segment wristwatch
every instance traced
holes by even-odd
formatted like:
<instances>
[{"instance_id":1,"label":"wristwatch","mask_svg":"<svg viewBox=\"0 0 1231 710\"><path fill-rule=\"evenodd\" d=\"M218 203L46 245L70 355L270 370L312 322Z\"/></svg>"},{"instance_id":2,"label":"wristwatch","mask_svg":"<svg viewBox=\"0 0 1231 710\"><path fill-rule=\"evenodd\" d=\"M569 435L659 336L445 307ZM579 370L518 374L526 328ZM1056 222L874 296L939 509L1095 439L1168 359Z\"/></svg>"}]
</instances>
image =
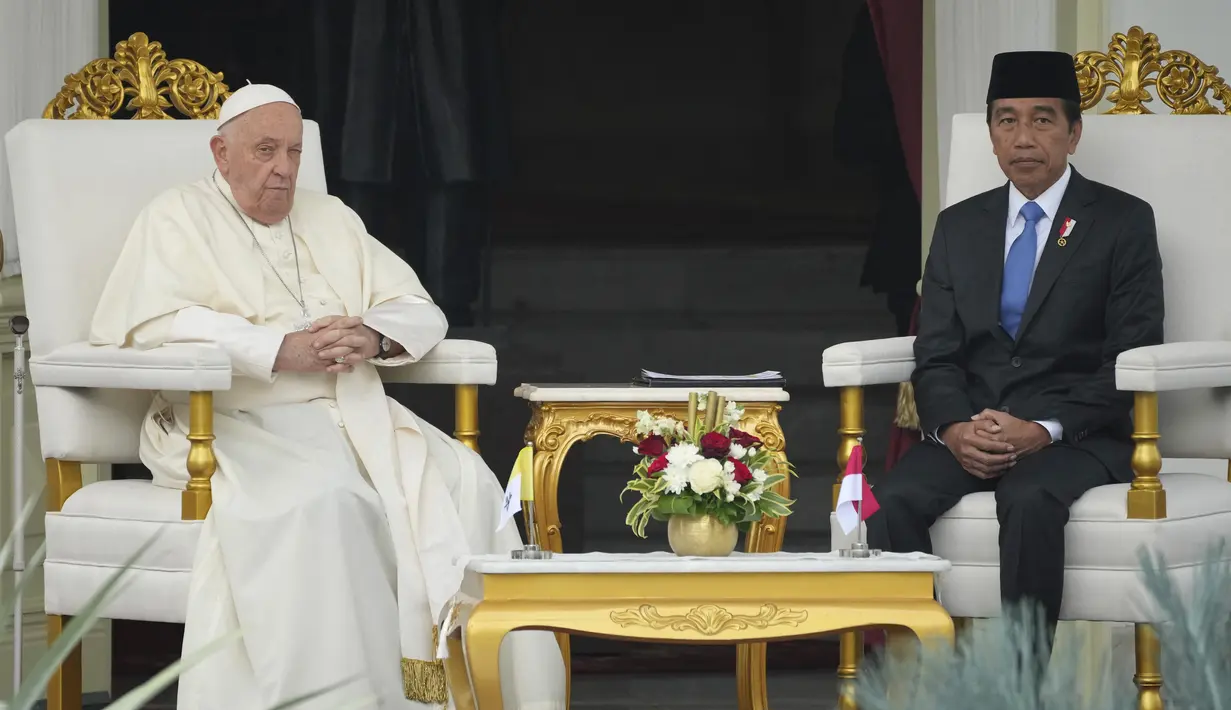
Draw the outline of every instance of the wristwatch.
<instances>
[{"instance_id":1,"label":"wristwatch","mask_svg":"<svg viewBox=\"0 0 1231 710\"><path fill-rule=\"evenodd\" d=\"M379 353L378 357L385 358L389 355L392 349L392 341L386 336L382 335L379 342Z\"/></svg>"}]
</instances>

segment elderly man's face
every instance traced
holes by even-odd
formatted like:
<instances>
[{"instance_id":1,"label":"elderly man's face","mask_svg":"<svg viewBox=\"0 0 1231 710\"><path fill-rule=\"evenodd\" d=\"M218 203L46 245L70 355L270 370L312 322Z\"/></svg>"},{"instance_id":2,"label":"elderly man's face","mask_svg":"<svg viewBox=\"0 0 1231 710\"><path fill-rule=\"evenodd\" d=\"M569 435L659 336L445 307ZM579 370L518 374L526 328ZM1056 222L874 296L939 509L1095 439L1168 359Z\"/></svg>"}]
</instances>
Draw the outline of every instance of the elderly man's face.
<instances>
[{"instance_id":1,"label":"elderly man's face","mask_svg":"<svg viewBox=\"0 0 1231 710\"><path fill-rule=\"evenodd\" d=\"M220 134L211 140L211 146L218 169L229 185L239 206L245 214L264 224L273 224L283 219L290 213L293 203L302 149L303 124L299 109L288 103L270 103L242 114L226 124Z\"/></svg>"},{"instance_id":2,"label":"elderly man's face","mask_svg":"<svg viewBox=\"0 0 1231 710\"><path fill-rule=\"evenodd\" d=\"M1067 156L1074 153L1081 136L1082 122L1076 121L1071 125L1065 115L1062 100L1053 98L996 99L992 108L989 128L994 152L1004 173L1027 198L1034 199L1059 179L1067 165Z\"/></svg>"}]
</instances>

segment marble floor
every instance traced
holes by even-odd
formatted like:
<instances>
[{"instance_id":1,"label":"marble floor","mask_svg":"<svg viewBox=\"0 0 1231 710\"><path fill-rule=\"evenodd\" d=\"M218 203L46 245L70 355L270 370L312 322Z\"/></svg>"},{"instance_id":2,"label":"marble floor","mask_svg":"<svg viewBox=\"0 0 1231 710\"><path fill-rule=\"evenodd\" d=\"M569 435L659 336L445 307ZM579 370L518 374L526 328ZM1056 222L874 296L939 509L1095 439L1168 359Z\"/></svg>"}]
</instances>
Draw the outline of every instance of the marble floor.
<instances>
[{"instance_id":1,"label":"marble floor","mask_svg":"<svg viewBox=\"0 0 1231 710\"><path fill-rule=\"evenodd\" d=\"M725 710L736 710L735 679L731 674L674 674L628 675L603 673L579 675L574 678L572 710ZM773 710L828 710L836 706L836 680L833 673L777 672L770 675L770 705ZM147 705L146 710L175 710L174 690L170 690L157 700ZM87 703L85 710L103 710L105 703Z\"/></svg>"}]
</instances>

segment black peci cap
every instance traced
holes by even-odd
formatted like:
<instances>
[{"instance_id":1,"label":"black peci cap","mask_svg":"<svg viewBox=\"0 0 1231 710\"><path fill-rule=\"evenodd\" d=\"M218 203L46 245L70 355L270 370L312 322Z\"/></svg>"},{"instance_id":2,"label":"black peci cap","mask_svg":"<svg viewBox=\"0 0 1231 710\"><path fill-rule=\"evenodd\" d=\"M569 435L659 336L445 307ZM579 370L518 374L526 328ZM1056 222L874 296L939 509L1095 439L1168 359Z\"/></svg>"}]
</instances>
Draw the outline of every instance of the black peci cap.
<instances>
[{"instance_id":1,"label":"black peci cap","mask_svg":"<svg viewBox=\"0 0 1231 710\"><path fill-rule=\"evenodd\" d=\"M1051 51L1019 51L998 54L994 57L987 97L988 104L998 99L1021 98L1054 98L1081 103L1073 56L1065 52Z\"/></svg>"}]
</instances>

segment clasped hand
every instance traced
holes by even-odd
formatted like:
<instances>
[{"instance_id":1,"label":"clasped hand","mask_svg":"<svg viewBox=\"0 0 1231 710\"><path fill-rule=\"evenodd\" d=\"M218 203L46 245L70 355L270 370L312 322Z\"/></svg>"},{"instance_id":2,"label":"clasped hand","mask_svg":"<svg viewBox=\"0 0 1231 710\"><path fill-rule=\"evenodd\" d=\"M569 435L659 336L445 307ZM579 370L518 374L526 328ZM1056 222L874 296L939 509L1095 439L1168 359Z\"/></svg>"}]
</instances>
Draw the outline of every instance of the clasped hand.
<instances>
[{"instance_id":1,"label":"clasped hand","mask_svg":"<svg viewBox=\"0 0 1231 710\"><path fill-rule=\"evenodd\" d=\"M329 316L316 320L307 330L290 333L285 336L275 362L275 371L342 373L353 371L355 365L364 360L376 357L379 353L379 335L372 329L366 326L360 317Z\"/></svg>"},{"instance_id":2,"label":"clasped hand","mask_svg":"<svg viewBox=\"0 0 1231 710\"><path fill-rule=\"evenodd\" d=\"M943 441L965 470L978 477L986 479L997 477L1016 464L1017 460L1038 450L1051 443L1051 436L1047 429L1038 423L1022 420L1003 412L987 409L974 416L971 421L952 424L945 429L942 435Z\"/></svg>"}]
</instances>

